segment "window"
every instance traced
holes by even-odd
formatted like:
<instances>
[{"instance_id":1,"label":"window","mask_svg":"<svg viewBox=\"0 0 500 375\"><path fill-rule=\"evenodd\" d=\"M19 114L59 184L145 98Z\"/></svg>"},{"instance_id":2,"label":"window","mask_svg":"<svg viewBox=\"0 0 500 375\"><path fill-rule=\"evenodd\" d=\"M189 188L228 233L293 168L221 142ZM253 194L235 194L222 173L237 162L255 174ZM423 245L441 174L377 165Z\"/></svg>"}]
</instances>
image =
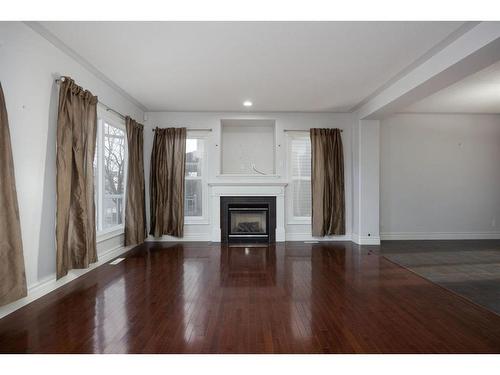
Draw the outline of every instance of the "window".
<instances>
[{"instance_id":1,"label":"window","mask_svg":"<svg viewBox=\"0 0 500 375\"><path fill-rule=\"evenodd\" d=\"M201 136L197 136L188 133L186 141L186 154L185 177L185 215L187 223L194 223L205 219L204 216L205 212L204 205L206 201L205 195L206 191L205 151L205 140Z\"/></svg>"},{"instance_id":2,"label":"window","mask_svg":"<svg viewBox=\"0 0 500 375\"><path fill-rule=\"evenodd\" d=\"M311 144L309 134L301 132L289 134L289 155L290 197L289 202L291 221L310 221L312 207L311 192Z\"/></svg>"},{"instance_id":3,"label":"window","mask_svg":"<svg viewBox=\"0 0 500 375\"><path fill-rule=\"evenodd\" d=\"M125 192L127 164L127 147L125 127L123 121L102 115L98 121L96 151L94 161L94 174L96 214L96 228L98 233L105 233L123 228L124 222Z\"/></svg>"}]
</instances>

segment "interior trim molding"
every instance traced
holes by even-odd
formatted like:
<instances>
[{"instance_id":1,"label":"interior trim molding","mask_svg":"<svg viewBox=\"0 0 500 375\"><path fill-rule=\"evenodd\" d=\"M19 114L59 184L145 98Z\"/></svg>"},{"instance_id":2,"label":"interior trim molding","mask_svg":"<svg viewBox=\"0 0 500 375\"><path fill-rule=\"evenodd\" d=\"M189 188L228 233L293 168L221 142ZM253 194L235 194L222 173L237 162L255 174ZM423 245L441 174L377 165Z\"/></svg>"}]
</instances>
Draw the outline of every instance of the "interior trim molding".
<instances>
[{"instance_id":1,"label":"interior trim molding","mask_svg":"<svg viewBox=\"0 0 500 375\"><path fill-rule=\"evenodd\" d=\"M124 235L124 228L123 226L119 228L109 232L105 232L101 234L97 234L96 237L96 243L98 244L120 236Z\"/></svg>"},{"instance_id":2,"label":"interior trim molding","mask_svg":"<svg viewBox=\"0 0 500 375\"><path fill-rule=\"evenodd\" d=\"M496 239L500 239L500 232L393 232L389 233L381 233L380 236L381 240L385 241L396 240L475 240Z\"/></svg>"},{"instance_id":3,"label":"interior trim molding","mask_svg":"<svg viewBox=\"0 0 500 375\"><path fill-rule=\"evenodd\" d=\"M167 235L164 235L160 237L155 237L151 235L148 236L145 241L148 242L211 242L211 233L184 233L184 237L180 238Z\"/></svg>"},{"instance_id":4,"label":"interior trim molding","mask_svg":"<svg viewBox=\"0 0 500 375\"><path fill-rule=\"evenodd\" d=\"M428 50L409 65L404 68L366 97L355 105L348 109L349 113L357 112L360 108L371 100L391 85L428 60L449 45L454 41L469 31L481 22L475 21L467 21L457 29Z\"/></svg>"},{"instance_id":5,"label":"interior trim molding","mask_svg":"<svg viewBox=\"0 0 500 375\"><path fill-rule=\"evenodd\" d=\"M143 113L147 112L147 108L118 85L106 75L103 73L87 60L66 44L38 22L36 21L23 21L23 23L64 53L73 59L118 93L124 98L139 108Z\"/></svg>"},{"instance_id":6,"label":"interior trim molding","mask_svg":"<svg viewBox=\"0 0 500 375\"><path fill-rule=\"evenodd\" d=\"M0 319L29 304L51 292L61 287L82 276L92 270L105 264L111 260L123 254L133 248L135 245L124 247L121 245L107 250L98 255L99 260L85 269L78 269L70 270L66 276L58 280L56 278L55 273L37 282L29 287L27 296L4 306L0 307Z\"/></svg>"},{"instance_id":7,"label":"interior trim molding","mask_svg":"<svg viewBox=\"0 0 500 375\"><path fill-rule=\"evenodd\" d=\"M352 242L353 242L360 245L380 245L381 237L377 236L364 236L357 234L352 234Z\"/></svg>"},{"instance_id":8,"label":"interior trim molding","mask_svg":"<svg viewBox=\"0 0 500 375\"><path fill-rule=\"evenodd\" d=\"M278 243L288 241L300 241L298 242L307 241L334 242L345 242L352 241L361 244L379 244L380 240L379 238L369 237L362 243L357 242L353 240L351 235L349 234L342 236L313 237L309 231L304 233L286 233L283 240L277 240L274 242ZM192 233L190 234L185 234L184 238L179 238L167 235L157 238L150 235L146 240L146 242L212 242L210 233ZM373 239L375 239L375 243L374 243Z\"/></svg>"},{"instance_id":9,"label":"interior trim molding","mask_svg":"<svg viewBox=\"0 0 500 375\"><path fill-rule=\"evenodd\" d=\"M351 234L348 234L340 236L313 237L310 232L305 232L303 233L286 233L285 236L286 241L314 241L327 242L352 241L352 237Z\"/></svg>"}]
</instances>

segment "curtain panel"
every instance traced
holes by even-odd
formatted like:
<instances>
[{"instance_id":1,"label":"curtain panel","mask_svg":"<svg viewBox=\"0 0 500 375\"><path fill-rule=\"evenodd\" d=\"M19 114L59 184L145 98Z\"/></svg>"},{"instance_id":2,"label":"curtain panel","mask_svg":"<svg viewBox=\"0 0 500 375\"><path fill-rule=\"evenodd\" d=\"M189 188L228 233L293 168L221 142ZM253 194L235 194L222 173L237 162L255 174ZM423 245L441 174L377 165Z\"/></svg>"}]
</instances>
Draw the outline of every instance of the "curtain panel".
<instances>
[{"instance_id":1,"label":"curtain panel","mask_svg":"<svg viewBox=\"0 0 500 375\"><path fill-rule=\"evenodd\" d=\"M312 189L312 236L345 235L345 202L344 179L344 167L343 148L341 136L341 131L338 129L310 129L310 133L312 152L312 173L311 177Z\"/></svg>"},{"instance_id":2,"label":"curtain panel","mask_svg":"<svg viewBox=\"0 0 500 375\"><path fill-rule=\"evenodd\" d=\"M138 123L134 120L127 116L126 119L126 127L128 147L128 164L126 194L125 219L125 246L143 243L147 235L146 224L145 201L145 179L144 175L143 138L143 125Z\"/></svg>"},{"instance_id":3,"label":"curtain panel","mask_svg":"<svg viewBox=\"0 0 500 375\"><path fill-rule=\"evenodd\" d=\"M7 112L2 87L0 83L0 306L4 305L26 296L27 292L20 222L15 179L13 159Z\"/></svg>"},{"instance_id":4,"label":"curtain panel","mask_svg":"<svg viewBox=\"0 0 500 375\"><path fill-rule=\"evenodd\" d=\"M150 225L150 233L156 237L163 235L171 235L177 237L183 237L184 217L184 198L186 135L186 128L166 128L164 129L156 128L155 132L151 157L150 180L150 212L151 216Z\"/></svg>"},{"instance_id":5,"label":"curtain panel","mask_svg":"<svg viewBox=\"0 0 500 375\"><path fill-rule=\"evenodd\" d=\"M78 86L69 76L60 82L57 130L57 202L56 225L57 261L57 279L65 276L70 269L88 268L89 264L97 261L94 191L93 163L96 144L97 118L97 97Z\"/></svg>"}]
</instances>

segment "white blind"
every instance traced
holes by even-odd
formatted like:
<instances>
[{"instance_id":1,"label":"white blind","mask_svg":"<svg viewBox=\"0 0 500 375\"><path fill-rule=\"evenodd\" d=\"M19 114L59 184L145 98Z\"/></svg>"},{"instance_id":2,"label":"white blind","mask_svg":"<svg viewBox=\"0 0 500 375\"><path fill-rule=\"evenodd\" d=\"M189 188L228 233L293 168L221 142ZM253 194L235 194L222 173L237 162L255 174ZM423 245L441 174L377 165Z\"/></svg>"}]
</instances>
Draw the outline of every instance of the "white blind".
<instances>
[{"instance_id":1,"label":"white blind","mask_svg":"<svg viewBox=\"0 0 500 375\"><path fill-rule=\"evenodd\" d=\"M206 176L203 174L204 140L192 137L188 135L186 142L185 180L184 209L184 213L185 217L203 217L203 188Z\"/></svg>"},{"instance_id":2,"label":"white blind","mask_svg":"<svg viewBox=\"0 0 500 375\"><path fill-rule=\"evenodd\" d=\"M293 135L291 141L291 153L290 157L291 171L291 183L292 195L293 217L311 217L311 142L308 134L306 135Z\"/></svg>"}]
</instances>

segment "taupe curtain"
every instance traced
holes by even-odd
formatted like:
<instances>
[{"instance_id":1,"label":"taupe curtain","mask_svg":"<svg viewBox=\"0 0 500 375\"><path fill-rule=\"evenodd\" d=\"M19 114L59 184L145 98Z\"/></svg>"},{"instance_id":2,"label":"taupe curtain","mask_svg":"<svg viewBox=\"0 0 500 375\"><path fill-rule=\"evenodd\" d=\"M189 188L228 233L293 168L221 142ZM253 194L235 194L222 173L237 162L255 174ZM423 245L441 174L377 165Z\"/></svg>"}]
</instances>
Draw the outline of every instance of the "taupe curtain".
<instances>
[{"instance_id":1,"label":"taupe curtain","mask_svg":"<svg viewBox=\"0 0 500 375\"><path fill-rule=\"evenodd\" d=\"M57 131L57 202L56 225L57 259L57 278L65 276L70 269L87 268L89 264L97 261L94 192L93 163L96 141L97 117L97 97L75 84L72 79L65 77L60 86Z\"/></svg>"},{"instance_id":2,"label":"taupe curtain","mask_svg":"<svg viewBox=\"0 0 500 375\"><path fill-rule=\"evenodd\" d=\"M166 234L178 237L183 237L184 215L184 192L185 170L186 128L170 128L162 129L156 128L155 133L151 158L150 181L150 210L151 216L150 233L156 237Z\"/></svg>"},{"instance_id":3,"label":"taupe curtain","mask_svg":"<svg viewBox=\"0 0 500 375\"><path fill-rule=\"evenodd\" d=\"M25 272L19 214L12 153L10 136L7 112L2 87L0 83L0 306L7 304L27 295Z\"/></svg>"},{"instance_id":4,"label":"taupe curtain","mask_svg":"<svg viewBox=\"0 0 500 375\"><path fill-rule=\"evenodd\" d=\"M128 164L126 194L125 221L125 246L143 243L147 234L146 227L145 204L145 186L144 169L143 146L143 125L138 123L129 117L126 117L126 127L128 147Z\"/></svg>"},{"instance_id":5,"label":"taupe curtain","mask_svg":"<svg viewBox=\"0 0 500 375\"><path fill-rule=\"evenodd\" d=\"M312 173L311 177L312 183L312 236L341 235L345 234L345 203L344 180L344 169L343 148L341 136L341 131L338 129L319 129L315 128L310 130L311 143L312 149Z\"/></svg>"}]
</instances>

